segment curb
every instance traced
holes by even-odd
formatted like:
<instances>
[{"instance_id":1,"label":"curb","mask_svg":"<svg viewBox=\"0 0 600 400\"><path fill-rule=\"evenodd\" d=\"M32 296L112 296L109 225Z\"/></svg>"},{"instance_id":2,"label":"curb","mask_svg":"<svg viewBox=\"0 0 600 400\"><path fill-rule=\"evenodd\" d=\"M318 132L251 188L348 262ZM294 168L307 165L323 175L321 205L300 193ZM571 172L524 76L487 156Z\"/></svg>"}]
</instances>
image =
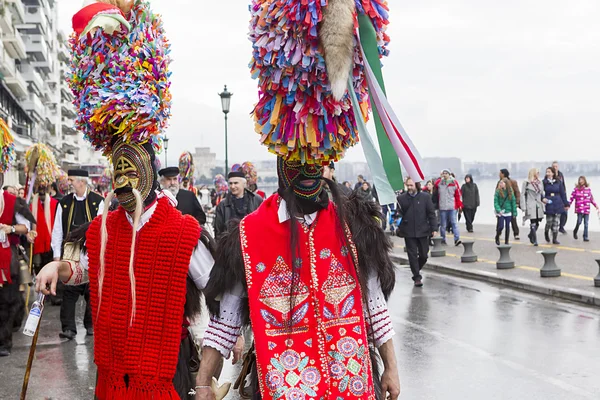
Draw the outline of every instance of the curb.
<instances>
[{"instance_id":1,"label":"curb","mask_svg":"<svg viewBox=\"0 0 600 400\"><path fill-rule=\"evenodd\" d=\"M475 269L468 270L442 264L444 263L429 260L424 268L430 270L436 271L440 273L458 276L469 279L477 280L509 287L530 292L581 303L591 306L600 307L600 298L596 293L584 291L577 289L572 289L549 285L543 285L537 282L520 278L507 278L502 276L497 273ZM401 265L408 265L408 257L392 253L391 260Z\"/></svg>"}]
</instances>

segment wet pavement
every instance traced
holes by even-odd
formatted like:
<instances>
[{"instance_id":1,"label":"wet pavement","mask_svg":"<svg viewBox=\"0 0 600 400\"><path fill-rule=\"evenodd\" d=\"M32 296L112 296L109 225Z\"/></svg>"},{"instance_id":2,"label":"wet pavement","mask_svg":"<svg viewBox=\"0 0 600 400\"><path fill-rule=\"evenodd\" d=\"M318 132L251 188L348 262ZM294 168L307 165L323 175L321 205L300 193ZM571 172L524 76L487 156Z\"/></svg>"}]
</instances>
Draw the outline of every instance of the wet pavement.
<instances>
[{"instance_id":1,"label":"wet pavement","mask_svg":"<svg viewBox=\"0 0 600 400\"><path fill-rule=\"evenodd\" d=\"M398 357L402 386L402 399L419 400L567 400L600 399L600 381L597 377L600 354L600 310L483 283L425 271L425 288L413 288L408 269L402 267L398 272L398 284L389 304L397 335L394 339ZM85 337L82 321L78 321L79 335L74 342L61 342L58 338L59 329L58 308L49 306L45 311L42 329L28 393L28 399L91 399L94 385L93 340ZM28 354L30 338L15 333L15 347L10 357L0 359L0 399L18 399ZM83 306L80 302L77 315L83 315Z\"/></svg>"}]
</instances>

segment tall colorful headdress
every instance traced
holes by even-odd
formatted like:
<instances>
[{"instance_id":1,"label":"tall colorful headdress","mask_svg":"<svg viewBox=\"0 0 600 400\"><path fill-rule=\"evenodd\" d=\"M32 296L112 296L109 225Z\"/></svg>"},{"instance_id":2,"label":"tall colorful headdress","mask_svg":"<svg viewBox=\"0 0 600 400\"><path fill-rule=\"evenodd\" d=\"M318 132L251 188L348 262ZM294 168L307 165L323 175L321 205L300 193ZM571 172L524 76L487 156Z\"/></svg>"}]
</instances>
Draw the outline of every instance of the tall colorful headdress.
<instances>
[{"instance_id":1,"label":"tall colorful headdress","mask_svg":"<svg viewBox=\"0 0 600 400\"><path fill-rule=\"evenodd\" d=\"M58 191L62 194L65 195L68 191L69 186L68 181L68 175L64 170L60 169L58 170L56 179Z\"/></svg>"},{"instance_id":2,"label":"tall colorful headdress","mask_svg":"<svg viewBox=\"0 0 600 400\"><path fill-rule=\"evenodd\" d=\"M0 173L5 173L11 166L15 159L16 152L15 149L14 140L9 128L4 119L0 118L0 152L1 150L0 159Z\"/></svg>"},{"instance_id":3,"label":"tall colorful headdress","mask_svg":"<svg viewBox=\"0 0 600 400\"><path fill-rule=\"evenodd\" d=\"M35 180L34 187L39 185L47 187L51 186L54 183L59 172L59 168L55 157L51 149L45 143L36 143L27 149L25 156L25 171L28 176L33 177L35 173Z\"/></svg>"},{"instance_id":4,"label":"tall colorful headdress","mask_svg":"<svg viewBox=\"0 0 600 400\"><path fill-rule=\"evenodd\" d=\"M114 169L114 190L121 206L133 214L133 225L129 271L132 302L132 322L136 311L135 278L133 267L137 231L143 207L153 202L156 197L157 181L157 171L155 167L155 151L160 148L162 135L170 115L171 100L169 63L170 45L164 33L162 21L150 8L149 2L141 0L103 0L94 2L86 0L86 5L73 18L74 33L70 40L72 58L67 80L75 98L74 103L78 112L76 125L96 150L100 150L111 159ZM101 255L103 255L108 241L106 226L108 206L102 218ZM104 270L104 256L100 258L98 309L100 308ZM107 204L114 198L112 191L107 198Z\"/></svg>"},{"instance_id":5,"label":"tall colorful headdress","mask_svg":"<svg viewBox=\"0 0 600 400\"><path fill-rule=\"evenodd\" d=\"M179 158L179 163L180 179L188 179L193 182L193 180L195 169L194 162L192 154L188 151L183 152Z\"/></svg>"},{"instance_id":6,"label":"tall colorful headdress","mask_svg":"<svg viewBox=\"0 0 600 400\"><path fill-rule=\"evenodd\" d=\"M374 175L381 174L384 181L399 189L402 184L399 157L411 175L423 177L420 167L420 157L385 99L380 57L387 55L389 39L386 33L388 22L388 8L386 0L338 0L316 1L288 0L253 0L250 9L252 17L250 38L253 45L252 77L258 79L259 99L253 113L261 142L271 151L288 162L323 166L341 159L348 148L363 140L368 161ZM372 104L385 171L368 135L365 124Z\"/></svg>"},{"instance_id":7,"label":"tall colorful headdress","mask_svg":"<svg viewBox=\"0 0 600 400\"><path fill-rule=\"evenodd\" d=\"M106 167L108 168L105 168L99 180L99 185L104 186L102 187L108 188L112 186L113 177L113 173L111 169L111 168Z\"/></svg>"},{"instance_id":8,"label":"tall colorful headdress","mask_svg":"<svg viewBox=\"0 0 600 400\"><path fill-rule=\"evenodd\" d=\"M227 181L223 175L219 174L218 173L215 177L213 182L215 186L215 190L218 196L219 195L220 196L228 192L228 185Z\"/></svg>"},{"instance_id":9,"label":"tall colorful headdress","mask_svg":"<svg viewBox=\"0 0 600 400\"><path fill-rule=\"evenodd\" d=\"M256 169L253 163L252 163L248 161L243 163L240 167L240 170L244 173L247 181L248 186L257 184L258 176L257 170Z\"/></svg>"}]
</instances>

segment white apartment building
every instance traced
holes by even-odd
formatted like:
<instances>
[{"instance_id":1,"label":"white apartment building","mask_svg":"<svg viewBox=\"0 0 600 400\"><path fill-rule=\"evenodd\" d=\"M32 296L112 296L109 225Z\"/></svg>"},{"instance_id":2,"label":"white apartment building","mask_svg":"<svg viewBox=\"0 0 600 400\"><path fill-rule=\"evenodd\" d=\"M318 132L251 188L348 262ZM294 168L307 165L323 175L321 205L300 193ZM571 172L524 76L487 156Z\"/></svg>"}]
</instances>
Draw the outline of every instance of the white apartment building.
<instances>
[{"instance_id":1,"label":"white apartment building","mask_svg":"<svg viewBox=\"0 0 600 400\"><path fill-rule=\"evenodd\" d=\"M53 149L58 160L64 168L75 165L90 164L105 164L104 158L98 153L93 151L74 128L73 119L76 115L72 103L73 97L65 82L64 73L68 66L69 55L66 44L66 36L58 30L57 0L0 0L0 117L4 119L12 131L15 141L17 153L17 164L5 178L7 184L24 183L24 153L31 144L38 142L46 143Z\"/></svg>"}]
</instances>

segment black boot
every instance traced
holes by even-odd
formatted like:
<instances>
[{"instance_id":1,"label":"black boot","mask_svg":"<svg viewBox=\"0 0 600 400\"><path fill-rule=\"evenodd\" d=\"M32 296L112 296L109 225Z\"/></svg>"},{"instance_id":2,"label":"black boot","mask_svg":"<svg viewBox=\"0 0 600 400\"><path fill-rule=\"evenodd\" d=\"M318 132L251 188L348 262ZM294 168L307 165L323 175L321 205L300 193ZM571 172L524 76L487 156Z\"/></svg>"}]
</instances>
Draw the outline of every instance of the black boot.
<instances>
[{"instance_id":1,"label":"black boot","mask_svg":"<svg viewBox=\"0 0 600 400\"><path fill-rule=\"evenodd\" d=\"M576 226L573 232L573 236L576 241L578 238L578 232L579 226Z\"/></svg>"},{"instance_id":2,"label":"black boot","mask_svg":"<svg viewBox=\"0 0 600 400\"><path fill-rule=\"evenodd\" d=\"M535 225L533 228L532 237L533 235L533 244L534 246L538 246L537 236L537 232L539 225Z\"/></svg>"},{"instance_id":3,"label":"black boot","mask_svg":"<svg viewBox=\"0 0 600 400\"><path fill-rule=\"evenodd\" d=\"M547 243L550 243L551 241L549 234L550 229L547 227L545 230L545 239Z\"/></svg>"},{"instance_id":4,"label":"black boot","mask_svg":"<svg viewBox=\"0 0 600 400\"><path fill-rule=\"evenodd\" d=\"M529 239L531 244L534 244L535 240L534 238L535 236L535 227L532 225L530 228L530 234L529 232L528 237Z\"/></svg>"},{"instance_id":5,"label":"black boot","mask_svg":"<svg viewBox=\"0 0 600 400\"><path fill-rule=\"evenodd\" d=\"M509 245L510 233L511 232L507 229L506 228L505 235L505 245Z\"/></svg>"},{"instance_id":6,"label":"black boot","mask_svg":"<svg viewBox=\"0 0 600 400\"><path fill-rule=\"evenodd\" d=\"M558 233L554 232L553 231L553 236L552 234L553 239L552 243L556 245L560 245L560 242L558 242L557 237L558 237Z\"/></svg>"},{"instance_id":7,"label":"black boot","mask_svg":"<svg viewBox=\"0 0 600 400\"><path fill-rule=\"evenodd\" d=\"M500 236L501 232L497 231L495 238L495 242L498 247L500 244Z\"/></svg>"}]
</instances>

